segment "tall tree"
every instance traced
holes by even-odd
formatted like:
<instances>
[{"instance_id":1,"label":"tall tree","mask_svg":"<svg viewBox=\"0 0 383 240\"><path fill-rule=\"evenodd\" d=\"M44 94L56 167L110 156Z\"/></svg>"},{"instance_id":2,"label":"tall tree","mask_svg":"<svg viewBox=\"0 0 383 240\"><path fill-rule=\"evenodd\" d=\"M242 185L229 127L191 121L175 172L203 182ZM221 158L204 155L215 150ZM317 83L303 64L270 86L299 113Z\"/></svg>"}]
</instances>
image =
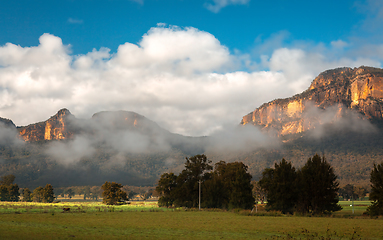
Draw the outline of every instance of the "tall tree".
<instances>
[{"instance_id":1,"label":"tall tree","mask_svg":"<svg viewBox=\"0 0 383 240\"><path fill-rule=\"evenodd\" d=\"M83 194L84 192L84 201L87 197L89 199L91 196L91 190L89 186L85 186L87 187L84 187Z\"/></svg>"},{"instance_id":2,"label":"tall tree","mask_svg":"<svg viewBox=\"0 0 383 240\"><path fill-rule=\"evenodd\" d=\"M47 184L44 188L40 186L36 188L33 192L32 197L34 202L39 202L50 203L54 201L54 193L53 188L51 184Z\"/></svg>"},{"instance_id":3,"label":"tall tree","mask_svg":"<svg viewBox=\"0 0 383 240\"><path fill-rule=\"evenodd\" d=\"M254 205L255 200L252 194L252 188L251 181L252 177L247 171L247 166L241 162L226 163L221 161L216 165L216 169L214 173L221 177L222 183L228 198L228 205L224 207L231 209L234 208L252 209Z\"/></svg>"},{"instance_id":4,"label":"tall tree","mask_svg":"<svg viewBox=\"0 0 383 240\"><path fill-rule=\"evenodd\" d=\"M127 200L128 200L126 192L125 193L122 189L123 186L121 184L113 182L105 182L102 186L103 193L102 194L103 198L103 202L109 205L115 205L123 202Z\"/></svg>"},{"instance_id":5,"label":"tall tree","mask_svg":"<svg viewBox=\"0 0 383 240\"><path fill-rule=\"evenodd\" d=\"M15 176L13 175L5 175L7 176L2 176L0 181L0 185L10 185L14 182L15 178Z\"/></svg>"},{"instance_id":6,"label":"tall tree","mask_svg":"<svg viewBox=\"0 0 383 240\"><path fill-rule=\"evenodd\" d=\"M298 211L305 213L320 214L325 213L329 213L334 211L338 211L342 209L338 202L337 194L339 189L339 184L333 169L323 156L323 159L317 154L310 158L309 158L307 162L298 173L299 185L298 184L299 194L297 207Z\"/></svg>"},{"instance_id":7,"label":"tall tree","mask_svg":"<svg viewBox=\"0 0 383 240\"><path fill-rule=\"evenodd\" d=\"M284 158L280 163L275 163L273 170L269 168L264 170L262 174L262 179L258 182L261 187L267 194L267 201L266 210L275 210L280 211L283 213L293 213L294 209L297 199L297 188L296 184L297 178L297 173L295 169L291 164L291 162L287 162Z\"/></svg>"},{"instance_id":8,"label":"tall tree","mask_svg":"<svg viewBox=\"0 0 383 240\"><path fill-rule=\"evenodd\" d=\"M156 190L161 196L158 201L159 206L164 206L169 207L173 205L175 199L174 196L174 191L177 185L176 184L177 176L173 173L165 173L163 174L162 174L158 182L158 187L157 185ZM132 190L129 194L134 193Z\"/></svg>"},{"instance_id":9,"label":"tall tree","mask_svg":"<svg viewBox=\"0 0 383 240\"><path fill-rule=\"evenodd\" d=\"M75 192L70 188L68 190L67 188L65 192L68 196L70 200L75 194Z\"/></svg>"},{"instance_id":10,"label":"tall tree","mask_svg":"<svg viewBox=\"0 0 383 240\"><path fill-rule=\"evenodd\" d=\"M192 157L186 159L185 168L176 179L176 183L177 187L174 192L174 204L178 206L197 207L199 202L199 181L203 182L211 177L208 171L212 170L211 161L203 154L201 155L196 155Z\"/></svg>"},{"instance_id":11,"label":"tall tree","mask_svg":"<svg viewBox=\"0 0 383 240\"><path fill-rule=\"evenodd\" d=\"M39 186L40 187L35 188L33 192L32 197L34 202L41 202L43 201L43 197L44 191L43 187Z\"/></svg>"},{"instance_id":12,"label":"tall tree","mask_svg":"<svg viewBox=\"0 0 383 240\"><path fill-rule=\"evenodd\" d=\"M17 202L19 199L20 194L19 192L19 188L17 184L13 184L14 179L15 181L15 176L13 175L9 175L5 176L2 176L0 182L0 201L10 201Z\"/></svg>"},{"instance_id":13,"label":"tall tree","mask_svg":"<svg viewBox=\"0 0 383 240\"><path fill-rule=\"evenodd\" d=\"M51 184L47 184L43 189L43 202L48 203L52 203L54 200L54 190Z\"/></svg>"},{"instance_id":14,"label":"tall tree","mask_svg":"<svg viewBox=\"0 0 383 240\"><path fill-rule=\"evenodd\" d=\"M371 186L371 192L369 198L373 201L371 206L368 207L367 212L371 215L369 216L374 216L383 215L383 161L382 163L378 165L374 164L374 168L371 172L370 178Z\"/></svg>"},{"instance_id":15,"label":"tall tree","mask_svg":"<svg viewBox=\"0 0 383 240\"><path fill-rule=\"evenodd\" d=\"M22 191L22 200L25 202L31 202L32 200L32 193L28 188L24 188Z\"/></svg>"}]
</instances>

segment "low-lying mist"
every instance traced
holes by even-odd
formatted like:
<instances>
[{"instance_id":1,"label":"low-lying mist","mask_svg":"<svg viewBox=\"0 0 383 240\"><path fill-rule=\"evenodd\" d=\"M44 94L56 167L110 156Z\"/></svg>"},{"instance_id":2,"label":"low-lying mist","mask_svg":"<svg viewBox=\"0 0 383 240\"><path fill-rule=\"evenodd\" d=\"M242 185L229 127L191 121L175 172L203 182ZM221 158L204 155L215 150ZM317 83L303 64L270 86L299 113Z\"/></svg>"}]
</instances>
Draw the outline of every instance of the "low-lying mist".
<instances>
[{"instance_id":1,"label":"low-lying mist","mask_svg":"<svg viewBox=\"0 0 383 240\"><path fill-rule=\"evenodd\" d=\"M309 138L316 139L322 138L332 134L335 132L343 131L347 131L363 133L372 133L377 129L365 116L360 113L341 104L331 106L324 109L316 107L308 103L306 106L306 110L303 115L304 124L310 124L310 131L307 132ZM331 132L328 130L331 129Z\"/></svg>"}]
</instances>

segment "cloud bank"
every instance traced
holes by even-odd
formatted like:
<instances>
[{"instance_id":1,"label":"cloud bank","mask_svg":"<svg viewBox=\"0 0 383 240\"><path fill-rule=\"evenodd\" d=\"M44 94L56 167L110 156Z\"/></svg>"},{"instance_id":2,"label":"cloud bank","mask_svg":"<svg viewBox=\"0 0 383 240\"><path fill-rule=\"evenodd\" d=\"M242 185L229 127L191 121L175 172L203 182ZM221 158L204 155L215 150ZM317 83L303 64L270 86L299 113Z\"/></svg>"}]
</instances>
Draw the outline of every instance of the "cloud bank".
<instances>
[{"instance_id":1,"label":"cloud bank","mask_svg":"<svg viewBox=\"0 0 383 240\"><path fill-rule=\"evenodd\" d=\"M96 49L84 55L71 55L69 45L64 45L59 37L47 33L39 37L39 46L23 47L8 43L0 48L0 116L11 119L19 126L46 120L62 108L68 108L77 118L88 118L96 112L107 110L124 110L133 111L145 116L172 132L193 136L208 135L221 130L227 125L234 126L239 124L242 117L263 103L278 98L288 97L306 89L317 74L327 69L343 66L355 67L362 65L380 66L379 60L366 56L358 58L351 57L329 58L326 53L345 48L346 41L336 39L330 47L316 46L306 50L298 44L290 47L279 47L267 54L260 56L261 61L256 61L251 54L233 53L211 34L191 27L183 28L160 24L148 31L137 44L127 42L119 46L117 52L113 53L107 48ZM268 44L267 40L259 44L259 49Z\"/></svg>"}]
</instances>

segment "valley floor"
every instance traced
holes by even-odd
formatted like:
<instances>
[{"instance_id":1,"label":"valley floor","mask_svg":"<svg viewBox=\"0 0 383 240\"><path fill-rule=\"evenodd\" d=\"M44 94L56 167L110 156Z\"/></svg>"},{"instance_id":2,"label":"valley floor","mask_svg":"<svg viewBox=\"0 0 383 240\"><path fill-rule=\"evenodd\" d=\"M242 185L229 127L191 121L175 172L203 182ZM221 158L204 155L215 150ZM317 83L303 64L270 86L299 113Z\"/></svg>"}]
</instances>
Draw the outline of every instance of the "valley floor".
<instances>
[{"instance_id":1,"label":"valley floor","mask_svg":"<svg viewBox=\"0 0 383 240\"><path fill-rule=\"evenodd\" d=\"M36 204L27 211L20 210L29 205L11 207L11 203L6 206L1 203L0 224L0 239L145 239L323 239L383 239L383 218L373 219L360 216L362 211L356 212L354 216L347 216L349 209L344 210L346 215L328 217L266 216L249 216L249 211L235 212L220 211L220 210L200 211L180 209L165 209L156 207L152 204L137 206L133 204L119 208L102 205L98 203L93 206L88 203L64 203L71 207L70 212L64 212L61 208L64 204L59 205L45 204ZM32 211L38 208L42 211ZM10 211L4 211L6 207Z\"/></svg>"}]
</instances>

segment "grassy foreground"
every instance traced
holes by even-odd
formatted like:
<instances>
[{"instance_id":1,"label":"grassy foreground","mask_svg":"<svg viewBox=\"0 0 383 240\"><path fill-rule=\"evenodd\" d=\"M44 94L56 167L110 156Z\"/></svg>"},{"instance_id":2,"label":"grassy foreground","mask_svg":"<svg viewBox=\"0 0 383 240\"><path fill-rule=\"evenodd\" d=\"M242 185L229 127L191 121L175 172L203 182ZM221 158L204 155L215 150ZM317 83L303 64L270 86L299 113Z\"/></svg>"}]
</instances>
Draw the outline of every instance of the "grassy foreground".
<instances>
[{"instance_id":1,"label":"grassy foreground","mask_svg":"<svg viewBox=\"0 0 383 240\"><path fill-rule=\"evenodd\" d=\"M153 205L143 207L138 204L124 205L122 209L116 209L112 211L106 206L98 203L93 206L78 204L81 208L77 208L63 214L62 206L58 205L52 206L48 204L36 205L43 208L43 211L19 211L7 211L0 214L0 239L136 239L275 239L383 239L383 218L373 219L359 217L353 218L328 217L264 216L250 216L233 212L215 211L187 211L183 210L165 211L166 209L157 208ZM4 205L0 207L4 211ZM91 210L95 206L96 211ZM103 210L98 210L97 206Z\"/></svg>"}]
</instances>

